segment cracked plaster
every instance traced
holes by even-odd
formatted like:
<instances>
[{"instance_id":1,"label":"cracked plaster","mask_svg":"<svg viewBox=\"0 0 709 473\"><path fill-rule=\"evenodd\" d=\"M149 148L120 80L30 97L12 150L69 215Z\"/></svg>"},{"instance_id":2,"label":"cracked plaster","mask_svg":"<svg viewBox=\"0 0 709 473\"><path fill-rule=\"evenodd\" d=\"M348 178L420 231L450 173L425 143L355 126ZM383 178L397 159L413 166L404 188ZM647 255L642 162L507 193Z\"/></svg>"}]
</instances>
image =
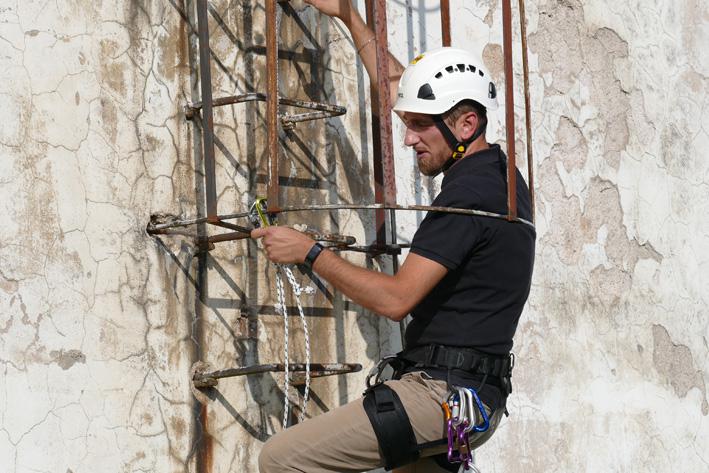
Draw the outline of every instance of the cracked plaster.
<instances>
[{"instance_id":1,"label":"cracked plaster","mask_svg":"<svg viewBox=\"0 0 709 473\"><path fill-rule=\"evenodd\" d=\"M198 258L189 239L167 236L158 243L143 232L151 212L195 215L203 201L199 132L182 118L182 105L199 98L194 12L185 12L186 1L51 2L9 1L0 5L0 107L8 118L0 130L0 462L4 471L256 471L256 454L264 438L279 429L282 404L281 377L268 375L221 381L217 396L203 408L191 394L187 376L194 360L207 361L217 368L281 360L282 320L274 314L273 274L254 245L243 242L220 243L207 260ZM709 431L707 402L709 225L707 199L709 162L701 156L709 143L707 37L709 14L698 0L676 2L546 0L527 4L537 198L537 262L531 295L516 338L518 361L509 418L477 458L484 471L706 471ZM346 104L348 115L323 122L303 123L284 141L282 174L292 181L281 189L287 202L372 201L367 84L348 35L338 23L315 15L299 1L281 19L281 49L295 54L280 61L280 91L296 98ZM253 103L215 109L218 150L219 212L241 209L265 189L264 104ZM261 3L244 0L213 2L211 25L215 97L265 89ZM332 293L331 300L319 293L303 296L314 338L314 361L362 362L366 369L383 353L397 351L397 330ZM453 45L468 45L485 58L502 91L501 17L498 3L483 0L453 3ZM394 54L403 60L440 43L436 2L389 2L390 42ZM427 204L440 182L417 176L411 153L400 145L403 128L394 121L398 201ZM359 395L363 373L314 381L311 415ZM373 216L363 211L308 216L310 226L357 236L360 242L372 240ZM400 241L408 242L421 216L411 213L396 218ZM490 139L504 143L503 116L490 115ZM291 317L293 358L303 358L298 319ZM523 149L523 124L518 105L518 149ZM521 78L516 75L517 103L521 103ZM204 440L211 444L211 456L203 456ZM516 45L515 70L522 70Z\"/></svg>"}]
</instances>

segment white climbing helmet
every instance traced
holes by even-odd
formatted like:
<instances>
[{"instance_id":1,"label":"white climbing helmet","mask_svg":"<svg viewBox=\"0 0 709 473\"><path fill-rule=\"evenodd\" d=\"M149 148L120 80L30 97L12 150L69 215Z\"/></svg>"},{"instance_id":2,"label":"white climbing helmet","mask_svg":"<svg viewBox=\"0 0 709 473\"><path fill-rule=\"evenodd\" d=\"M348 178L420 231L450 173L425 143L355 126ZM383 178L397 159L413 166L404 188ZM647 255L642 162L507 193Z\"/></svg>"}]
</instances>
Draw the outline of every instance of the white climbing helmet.
<instances>
[{"instance_id":1,"label":"white climbing helmet","mask_svg":"<svg viewBox=\"0 0 709 473\"><path fill-rule=\"evenodd\" d=\"M398 112L409 112L436 115L444 113L461 101L471 99L476 101L488 109L493 110L498 109L497 92L491 76L480 58L471 52L462 49L447 47L440 47L424 53L414 58L405 70L399 82L397 99L393 109Z\"/></svg>"}]
</instances>

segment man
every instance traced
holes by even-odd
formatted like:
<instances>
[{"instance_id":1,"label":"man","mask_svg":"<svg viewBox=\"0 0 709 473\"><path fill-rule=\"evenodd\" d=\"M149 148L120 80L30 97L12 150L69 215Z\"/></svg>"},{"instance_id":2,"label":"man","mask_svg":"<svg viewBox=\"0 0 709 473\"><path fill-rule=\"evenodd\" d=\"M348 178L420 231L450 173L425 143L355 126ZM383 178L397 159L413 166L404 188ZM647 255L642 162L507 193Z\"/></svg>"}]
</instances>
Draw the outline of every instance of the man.
<instances>
[{"instance_id":1,"label":"man","mask_svg":"<svg viewBox=\"0 0 709 473\"><path fill-rule=\"evenodd\" d=\"M445 460L445 425L441 403L447 399L450 385L476 388L491 417L489 430L471 437L473 449L491 437L503 413L510 386L512 338L529 291L532 272L535 234L533 226L499 219L442 212L429 212L414 236L409 255L396 275L388 275L357 267L317 244L306 235L285 227L271 227L254 230L251 237L261 239L268 258L277 263L305 263L350 299L379 315L399 321L409 314L413 315L405 335L405 349L395 363L398 377L370 391L362 398L274 435L264 446L259 460L260 472L358 472L385 466L401 471L458 471ZM442 48L418 56L406 69L389 55L390 90L395 110L406 124L405 144L414 148L421 173L432 176L445 172L441 190L432 205L506 213L506 159L499 147L486 142L487 109L497 109L496 90L480 58L460 49ZM323 13L337 17L348 27L372 83L377 84L374 34L347 0L305 0ZM528 188L519 172L517 176L518 213L523 219L531 220Z\"/></svg>"}]
</instances>

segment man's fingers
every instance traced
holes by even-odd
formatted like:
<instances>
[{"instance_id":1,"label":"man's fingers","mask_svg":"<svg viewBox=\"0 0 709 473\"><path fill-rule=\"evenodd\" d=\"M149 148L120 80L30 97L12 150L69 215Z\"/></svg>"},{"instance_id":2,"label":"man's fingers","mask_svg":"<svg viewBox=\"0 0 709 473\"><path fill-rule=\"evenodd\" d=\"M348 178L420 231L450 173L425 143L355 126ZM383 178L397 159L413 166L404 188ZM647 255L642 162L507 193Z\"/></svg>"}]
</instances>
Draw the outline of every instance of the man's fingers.
<instances>
[{"instance_id":1,"label":"man's fingers","mask_svg":"<svg viewBox=\"0 0 709 473\"><path fill-rule=\"evenodd\" d=\"M257 239L261 238L267 234L268 229L266 228L257 228L253 230L252 230L250 235L252 239Z\"/></svg>"}]
</instances>

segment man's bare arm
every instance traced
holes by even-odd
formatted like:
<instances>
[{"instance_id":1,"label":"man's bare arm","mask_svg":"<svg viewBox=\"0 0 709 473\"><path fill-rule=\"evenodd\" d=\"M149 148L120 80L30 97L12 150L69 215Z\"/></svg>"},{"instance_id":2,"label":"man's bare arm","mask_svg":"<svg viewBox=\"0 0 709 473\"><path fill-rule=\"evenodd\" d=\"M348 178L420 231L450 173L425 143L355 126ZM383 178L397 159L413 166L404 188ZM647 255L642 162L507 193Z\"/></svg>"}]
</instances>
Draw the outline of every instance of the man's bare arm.
<instances>
[{"instance_id":1,"label":"man's bare arm","mask_svg":"<svg viewBox=\"0 0 709 473\"><path fill-rule=\"evenodd\" d=\"M369 76L371 84L376 91L378 87L378 77L376 63L376 49L374 32L365 22L357 10L351 4L350 0L304 0L308 4L316 8L324 14L340 19L350 32L361 59ZM388 51L389 87L389 91L392 105L396 102L398 83L404 69L403 65Z\"/></svg>"},{"instance_id":2,"label":"man's bare arm","mask_svg":"<svg viewBox=\"0 0 709 473\"><path fill-rule=\"evenodd\" d=\"M359 267L345 260L329 250L323 250L313 265L313 270L324 279L356 303L378 314L396 321L403 319L441 280L447 274L447 268L438 263L418 255L410 253L397 274L391 275ZM308 236L287 227L268 227L252 230L252 238L263 238L263 245L269 260L278 263L302 263L306 255L314 243Z\"/></svg>"},{"instance_id":3,"label":"man's bare arm","mask_svg":"<svg viewBox=\"0 0 709 473\"><path fill-rule=\"evenodd\" d=\"M446 268L438 263L413 253L409 254L401 268L394 276L366 269L352 264L330 251L324 251L316 261L312 269L356 303L378 314L396 321L402 320L437 285L447 272Z\"/></svg>"}]
</instances>

